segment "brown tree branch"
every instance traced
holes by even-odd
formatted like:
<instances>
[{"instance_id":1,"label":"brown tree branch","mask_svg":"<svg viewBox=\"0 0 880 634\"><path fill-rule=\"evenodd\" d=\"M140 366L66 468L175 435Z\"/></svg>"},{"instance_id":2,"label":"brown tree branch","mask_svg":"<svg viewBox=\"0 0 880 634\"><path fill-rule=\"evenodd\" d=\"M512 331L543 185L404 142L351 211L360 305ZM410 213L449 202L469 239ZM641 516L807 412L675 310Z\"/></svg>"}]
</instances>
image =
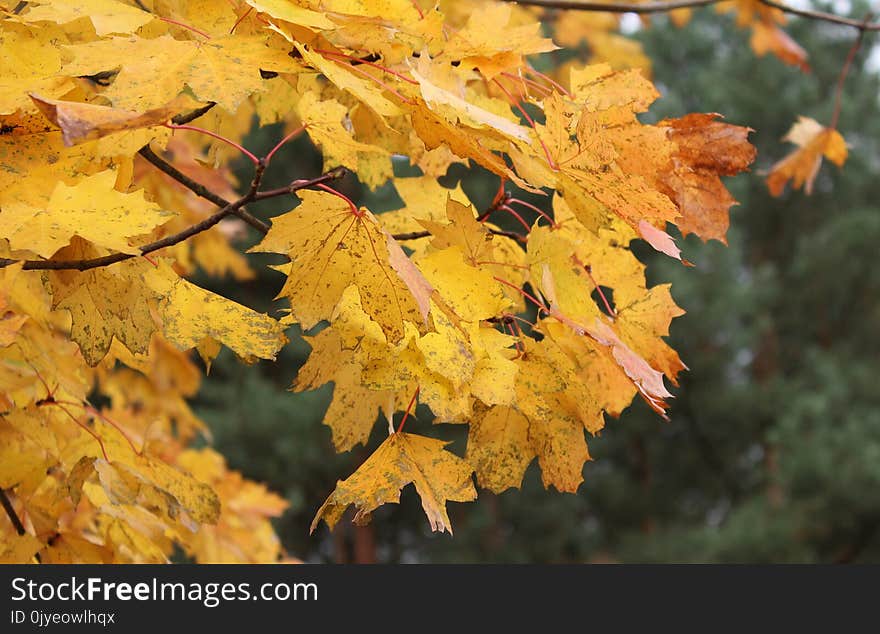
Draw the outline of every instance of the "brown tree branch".
<instances>
[{"instance_id":1,"label":"brown tree branch","mask_svg":"<svg viewBox=\"0 0 880 634\"><path fill-rule=\"evenodd\" d=\"M600 12L645 14L669 12L676 9L701 7L716 4L725 0L663 0L638 4L632 3L606 3L591 1L567 0L504 0L522 5L535 6L551 9L558 9ZM778 9L785 13L809 19L827 22L855 28L861 31L880 31L880 23L869 23L840 16L826 12L795 8L774 0L758 0L761 4Z\"/></svg>"},{"instance_id":2,"label":"brown tree branch","mask_svg":"<svg viewBox=\"0 0 880 634\"><path fill-rule=\"evenodd\" d=\"M199 196L221 207L229 206L231 202L220 196L203 185L185 175L172 165L153 152L149 145L145 145L138 153L145 159L173 179ZM251 226L264 234L268 231L269 225L252 215L243 208L239 208L232 213Z\"/></svg>"},{"instance_id":3,"label":"brown tree branch","mask_svg":"<svg viewBox=\"0 0 880 634\"><path fill-rule=\"evenodd\" d=\"M880 31L880 23L873 23L866 21L862 21L851 19L825 12L804 9L800 9L786 5L775 0L758 0L763 4L780 10L786 13L810 19L828 22L838 24L855 28L861 31Z\"/></svg>"},{"instance_id":4,"label":"brown tree branch","mask_svg":"<svg viewBox=\"0 0 880 634\"><path fill-rule=\"evenodd\" d=\"M23 524L14 509L6 493L7 492L0 487L0 503L5 511L17 533L20 536L24 535L26 531Z\"/></svg>"},{"instance_id":5,"label":"brown tree branch","mask_svg":"<svg viewBox=\"0 0 880 634\"><path fill-rule=\"evenodd\" d=\"M197 195L213 203L219 207L229 206L231 202L189 177L159 156L146 144L138 153L158 169ZM216 105L213 101L195 110L172 117L171 122L175 125L185 125L204 115ZM233 212L237 217L264 234L268 231L269 225L252 215L243 207Z\"/></svg>"},{"instance_id":6,"label":"brown tree branch","mask_svg":"<svg viewBox=\"0 0 880 634\"><path fill-rule=\"evenodd\" d=\"M417 231L400 233L392 234L392 237L396 240L401 241L414 240L433 236L429 231L423 230L421 231Z\"/></svg>"},{"instance_id":7,"label":"brown tree branch","mask_svg":"<svg viewBox=\"0 0 880 634\"><path fill-rule=\"evenodd\" d=\"M650 2L637 4L633 3L608 3L591 1L565 0L504 0L523 5L535 6L547 8L596 12L625 13L640 13L645 14L666 12L681 8L687 8L705 6L714 4L722 0L673 0Z\"/></svg>"},{"instance_id":8,"label":"brown tree branch","mask_svg":"<svg viewBox=\"0 0 880 634\"><path fill-rule=\"evenodd\" d=\"M271 190L262 191L257 193L254 200L258 201L294 193L299 190L311 187L344 177L348 170L343 167L337 167L317 177L310 179L299 179L284 187Z\"/></svg>"},{"instance_id":9,"label":"brown tree branch","mask_svg":"<svg viewBox=\"0 0 880 634\"><path fill-rule=\"evenodd\" d=\"M837 81L835 92L835 104L829 128L836 129L841 111L843 98L843 90L846 78L853 62L862 45L864 38L865 30L860 30L855 40L850 49ZM873 13L868 13L862 23L867 24L873 17Z\"/></svg>"},{"instance_id":10,"label":"brown tree branch","mask_svg":"<svg viewBox=\"0 0 880 634\"><path fill-rule=\"evenodd\" d=\"M392 236L395 240L402 241L412 240L430 237L433 235L428 231L425 230L419 231L392 234ZM524 236L514 232L489 228L489 233L496 235L513 239L519 241L523 241Z\"/></svg>"}]
</instances>

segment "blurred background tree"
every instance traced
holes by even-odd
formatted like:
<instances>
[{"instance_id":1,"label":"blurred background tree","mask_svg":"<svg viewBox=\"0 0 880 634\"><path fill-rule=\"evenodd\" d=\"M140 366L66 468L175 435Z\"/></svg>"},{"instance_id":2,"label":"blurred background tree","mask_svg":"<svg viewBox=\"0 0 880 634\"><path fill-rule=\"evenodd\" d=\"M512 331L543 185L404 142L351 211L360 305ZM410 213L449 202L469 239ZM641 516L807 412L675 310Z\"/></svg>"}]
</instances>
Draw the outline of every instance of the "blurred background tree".
<instances>
[{"instance_id":1,"label":"blurred background tree","mask_svg":"<svg viewBox=\"0 0 880 634\"><path fill-rule=\"evenodd\" d=\"M321 420L331 389L302 394L285 392L310 349L302 340L284 349L279 363L248 370L225 353L216 361L197 402L198 413L210 423L217 448L246 476L264 481L292 503L276 527L288 552L307 561L456 562L814 562L880 561L880 336L880 268L873 263L880 240L880 120L877 116L880 78L866 66L871 40L856 60L847 82L839 128L851 147L845 170L823 165L812 196L788 192L778 199L770 197L760 174L789 150L780 140L799 114L828 122L833 106L833 86L854 34L851 29L793 19L789 30L810 54L812 72L805 74L770 57L754 58L744 33L727 17L702 9L685 28L674 28L665 17L652 18L652 26L636 33L652 63L653 78L664 95L650 115L659 118L695 111L724 113L727 122L754 127L759 156L752 173L727 181L741 206L733 208L728 247L691 237L679 243L696 268L687 269L646 249L638 251L656 280L671 280L674 299L690 313L673 323L671 343L689 366L673 405L671 423L664 423L639 401L589 444L594 461L585 466L585 482L576 496L543 490L535 464L527 472L523 490L496 495L483 491L475 504L451 505L456 537L430 533L413 490L405 489L400 507L382 507L366 528L342 522L333 534L322 527L311 537L307 525L339 475L349 473L368 456L366 449L336 456ZM245 284L219 285L207 278L198 281L261 311L274 308L260 301L282 285L283 276L266 274ZM305 140L285 148L278 180L319 174L321 158ZM349 181L341 189L376 211L402 206L390 185L372 193ZM462 184L476 203L489 203L498 179L478 174ZM250 142L257 149L279 135L270 128ZM415 421L421 433L431 433L429 417L422 415ZM257 208L266 218L288 210L277 206ZM369 446L377 446L385 426L377 425ZM462 174L452 169L446 184L452 185ZM463 436L451 449L463 456Z\"/></svg>"}]
</instances>

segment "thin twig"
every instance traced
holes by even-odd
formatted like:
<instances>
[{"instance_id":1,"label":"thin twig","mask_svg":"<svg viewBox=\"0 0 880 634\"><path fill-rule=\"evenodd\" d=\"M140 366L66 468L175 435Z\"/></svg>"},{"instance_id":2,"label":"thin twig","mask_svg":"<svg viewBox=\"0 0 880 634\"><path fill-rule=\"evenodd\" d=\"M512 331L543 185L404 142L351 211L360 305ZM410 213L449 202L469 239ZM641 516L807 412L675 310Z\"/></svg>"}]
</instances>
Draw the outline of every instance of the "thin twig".
<instances>
[{"instance_id":1,"label":"thin twig","mask_svg":"<svg viewBox=\"0 0 880 634\"><path fill-rule=\"evenodd\" d=\"M240 152L244 155L256 166L259 162L259 158L240 144L233 140L210 130L196 126L184 125L179 125L172 122L164 123L164 126L170 129L188 131L199 133L210 137L227 144Z\"/></svg>"},{"instance_id":2,"label":"thin twig","mask_svg":"<svg viewBox=\"0 0 880 634\"><path fill-rule=\"evenodd\" d=\"M153 152L148 144L138 151L142 157L176 181L197 195L213 203L219 207L227 207L232 203L186 175L169 163ZM232 213L263 234L268 233L269 225L251 214L242 207Z\"/></svg>"},{"instance_id":3,"label":"thin twig","mask_svg":"<svg viewBox=\"0 0 880 634\"><path fill-rule=\"evenodd\" d=\"M211 39L211 37L208 33L190 25L184 23L167 17L157 16L159 20L179 27L184 29L195 33L207 39Z\"/></svg>"},{"instance_id":4,"label":"thin twig","mask_svg":"<svg viewBox=\"0 0 880 634\"><path fill-rule=\"evenodd\" d=\"M400 233L392 234L392 238L398 241L404 241L420 239L425 238L433 236L429 231L423 230L421 231L406 232Z\"/></svg>"},{"instance_id":5,"label":"thin twig","mask_svg":"<svg viewBox=\"0 0 880 634\"><path fill-rule=\"evenodd\" d=\"M413 406L419 394L420 390L420 386L417 387L406 409L402 420L396 432L397 433L401 432L409 416Z\"/></svg>"},{"instance_id":6,"label":"thin twig","mask_svg":"<svg viewBox=\"0 0 880 634\"><path fill-rule=\"evenodd\" d=\"M517 4L535 6L558 9L607 12L616 13L659 13L666 12L680 8L697 7L715 4L721 0L675 0L652 2L647 2L642 4L628 3L611 3L571 0L504 0L510 2L516 1Z\"/></svg>"},{"instance_id":7,"label":"thin twig","mask_svg":"<svg viewBox=\"0 0 880 634\"><path fill-rule=\"evenodd\" d=\"M849 51L837 81L835 92L835 104L829 127L833 129L837 127L842 106L843 89L847 75L856 56L862 45L864 39L865 31L860 29ZM862 23L867 24L874 15L869 12Z\"/></svg>"},{"instance_id":8,"label":"thin twig","mask_svg":"<svg viewBox=\"0 0 880 634\"><path fill-rule=\"evenodd\" d=\"M599 12L648 14L653 13L662 13L683 8L693 8L713 5L725 0L676 0L648 2L642 4L628 3L608 3L589 1L567 0L504 0L522 5L537 6L545 8ZM762 4L779 10L786 13L809 19L822 21L851 27L864 31L880 31L880 23L868 23L843 17L833 14L819 11L795 8L773 0L757 0Z\"/></svg>"},{"instance_id":9,"label":"thin twig","mask_svg":"<svg viewBox=\"0 0 880 634\"><path fill-rule=\"evenodd\" d=\"M800 9L772 0L758 0L763 4L780 10L786 13L810 19L829 22L855 28L861 31L880 31L880 23L874 23L846 18L830 13L805 9Z\"/></svg>"},{"instance_id":10,"label":"thin twig","mask_svg":"<svg viewBox=\"0 0 880 634\"><path fill-rule=\"evenodd\" d=\"M392 234L392 238L399 241L404 241L413 240L430 237L433 235L429 231L424 230L420 231L407 232ZM490 228L488 231L493 235L510 238L521 242L526 238L522 235L514 232Z\"/></svg>"},{"instance_id":11,"label":"thin twig","mask_svg":"<svg viewBox=\"0 0 880 634\"><path fill-rule=\"evenodd\" d=\"M254 199L256 201L282 196L287 194L291 194L299 190L317 186L331 181L343 178L347 172L347 169L343 167L337 167L317 177L310 179L298 179L287 186L275 189L261 191L257 193Z\"/></svg>"},{"instance_id":12,"label":"thin twig","mask_svg":"<svg viewBox=\"0 0 880 634\"><path fill-rule=\"evenodd\" d=\"M25 527L18 516L7 495L5 490L0 487L0 503L3 507L18 535L23 536L26 532Z\"/></svg>"},{"instance_id":13,"label":"thin twig","mask_svg":"<svg viewBox=\"0 0 880 634\"><path fill-rule=\"evenodd\" d=\"M146 145L139 150L139 155L176 181L197 195L221 207L228 206L231 202L194 180L188 177L175 167L156 154L149 145Z\"/></svg>"}]
</instances>

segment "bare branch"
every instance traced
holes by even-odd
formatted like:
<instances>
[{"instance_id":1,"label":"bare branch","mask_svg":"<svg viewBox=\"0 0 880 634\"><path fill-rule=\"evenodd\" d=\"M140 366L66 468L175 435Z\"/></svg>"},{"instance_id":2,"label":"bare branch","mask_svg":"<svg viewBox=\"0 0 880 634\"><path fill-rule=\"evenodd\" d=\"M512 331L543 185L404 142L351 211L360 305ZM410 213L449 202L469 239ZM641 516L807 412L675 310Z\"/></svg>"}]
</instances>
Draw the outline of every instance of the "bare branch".
<instances>
[{"instance_id":1,"label":"bare branch","mask_svg":"<svg viewBox=\"0 0 880 634\"><path fill-rule=\"evenodd\" d=\"M835 92L835 102L834 109L829 127L836 129L841 111L844 84L852 63L861 47L864 39L865 30L860 30L855 40L850 49L837 81ZM873 13L868 13L862 23L867 24L873 17Z\"/></svg>"},{"instance_id":2,"label":"bare branch","mask_svg":"<svg viewBox=\"0 0 880 634\"><path fill-rule=\"evenodd\" d=\"M346 168L342 167L337 167L317 177L310 179L300 179L292 182L290 185L280 188L258 192L255 197L256 201L294 193L299 190L304 189L342 178L347 172Z\"/></svg>"},{"instance_id":3,"label":"bare branch","mask_svg":"<svg viewBox=\"0 0 880 634\"><path fill-rule=\"evenodd\" d=\"M652 2L647 2L642 4L628 3L611 3L571 0L504 0L508 2L516 2L517 4L557 9L576 10L595 12L628 13L640 13L645 14L666 12L681 8L688 8L705 6L714 4L722 0L675 0Z\"/></svg>"},{"instance_id":4,"label":"bare branch","mask_svg":"<svg viewBox=\"0 0 880 634\"><path fill-rule=\"evenodd\" d=\"M230 204L230 201L215 193L203 185L191 179L180 171L175 167L154 153L149 145L146 145L139 150L138 154L148 161L160 170L190 190L197 195L215 204L220 207L224 207Z\"/></svg>"},{"instance_id":5,"label":"bare branch","mask_svg":"<svg viewBox=\"0 0 880 634\"><path fill-rule=\"evenodd\" d=\"M404 241L419 239L433 236L429 231L424 230L422 231L418 231L402 233L392 234L392 236L395 240ZM519 241L523 241L524 236L514 232L489 228L491 229L487 230L493 235L496 235L513 239Z\"/></svg>"},{"instance_id":6,"label":"bare branch","mask_svg":"<svg viewBox=\"0 0 880 634\"><path fill-rule=\"evenodd\" d=\"M169 163L153 152L148 144L138 152L141 156L163 172L197 195L221 207L229 206L231 202L190 178ZM268 232L269 225L247 212L243 207L232 213L248 224L264 234Z\"/></svg>"},{"instance_id":7,"label":"bare branch","mask_svg":"<svg viewBox=\"0 0 880 634\"><path fill-rule=\"evenodd\" d=\"M758 0L764 5L776 8L786 13L810 19L828 22L838 24L855 28L861 31L880 31L880 23L874 23L846 18L833 14L825 12L803 9L798 9L773 0Z\"/></svg>"},{"instance_id":8,"label":"bare branch","mask_svg":"<svg viewBox=\"0 0 880 634\"><path fill-rule=\"evenodd\" d=\"M575 10L597 12L649 14L668 12L676 9L701 7L716 4L724 0L675 0L648 2L642 4L628 3L606 3L590 1L566 0L503 0L527 6L536 6L551 9ZM827 22L855 28L861 31L880 31L880 23L869 23L840 16L826 12L795 8L774 0L758 0L761 4L778 9L782 12L809 19Z\"/></svg>"},{"instance_id":9,"label":"bare branch","mask_svg":"<svg viewBox=\"0 0 880 634\"><path fill-rule=\"evenodd\" d=\"M20 536L24 535L26 531L20 519L16 513L6 493L7 492L0 487L0 503L5 511L17 533Z\"/></svg>"}]
</instances>

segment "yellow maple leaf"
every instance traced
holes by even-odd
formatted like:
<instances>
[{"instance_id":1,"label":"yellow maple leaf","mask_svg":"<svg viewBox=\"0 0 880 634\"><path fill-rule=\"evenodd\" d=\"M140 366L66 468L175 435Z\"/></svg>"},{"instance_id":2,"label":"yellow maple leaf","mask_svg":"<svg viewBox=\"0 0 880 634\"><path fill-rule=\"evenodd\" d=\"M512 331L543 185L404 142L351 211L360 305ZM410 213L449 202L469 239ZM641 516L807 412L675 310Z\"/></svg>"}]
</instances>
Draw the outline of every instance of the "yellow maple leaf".
<instances>
[{"instance_id":1,"label":"yellow maple leaf","mask_svg":"<svg viewBox=\"0 0 880 634\"><path fill-rule=\"evenodd\" d=\"M62 65L61 53L51 33L38 29L29 29L22 25L15 25L8 21L4 21L0 34L0 114L10 114L30 106L27 91L34 91L59 97L73 88L73 81L68 78L56 76Z\"/></svg>"},{"instance_id":2,"label":"yellow maple leaf","mask_svg":"<svg viewBox=\"0 0 880 634\"><path fill-rule=\"evenodd\" d=\"M188 86L200 101L212 101L233 113L246 97L263 88L264 80L259 71L294 72L301 67L281 50L268 47L264 36L237 36L233 35L204 41L178 40L169 36L147 39L135 36L119 37L67 46L64 50L73 55L73 60L63 66L61 73L72 76L93 75L100 72L120 69L103 93L115 107L137 111L143 111L161 107L176 97Z\"/></svg>"},{"instance_id":3,"label":"yellow maple leaf","mask_svg":"<svg viewBox=\"0 0 880 634\"><path fill-rule=\"evenodd\" d=\"M147 278L147 285L162 298L159 308L164 336L181 350L196 348L208 359L219 353L217 342L225 345L247 362L251 362L257 358L274 359L277 352L287 341L283 326L270 316L254 311L231 300L203 289L177 276L163 261L158 268L151 270ZM215 343L206 346L206 341Z\"/></svg>"},{"instance_id":4,"label":"yellow maple leaf","mask_svg":"<svg viewBox=\"0 0 880 634\"><path fill-rule=\"evenodd\" d=\"M203 526L188 544L188 549L199 563L267 563L277 561L281 553L280 541L274 532L269 520L280 516L288 506L288 502L270 491L263 485L246 479L238 472L229 470L223 457L209 447L198 450L186 450L179 457L177 463L197 480L211 486L217 493L221 503L221 512L216 525Z\"/></svg>"},{"instance_id":5,"label":"yellow maple leaf","mask_svg":"<svg viewBox=\"0 0 880 634\"><path fill-rule=\"evenodd\" d=\"M627 305L623 305L618 309L615 321L615 326L620 335L621 340L648 362L652 367L658 369L676 385L679 372L687 368L678 355L662 338L669 335L669 327L671 320L686 313L677 306L671 296L669 283L651 287L643 297Z\"/></svg>"},{"instance_id":6,"label":"yellow maple leaf","mask_svg":"<svg viewBox=\"0 0 880 634\"><path fill-rule=\"evenodd\" d=\"M517 20L512 5L495 3L474 5L468 13L466 24L452 35L444 45L443 59L456 60L463 60L466 65L478 67L483 75L490 79L505 71L522 65L523 56L556 50L558 48L550 39L541 37L541 24L533 19L523 23Z\"/></svg>"},{"instance_id":7,"label":"yellow maple leaf","mask_svg":"<svg viewBox=\"0 0 880 634\"><path fill-rule=\"evenodd\" d=\"M510 305L501 288L501 284L495 280L490 272L468 264L460 248L454 245L446 249L433 251L419 258L417 264L422 273L433 287L441 289L438 293L457 315L466 321L475 322L501 314Z\"/></svg>"},{"instance_id":8,"label":"yellow maple leaf","mask_svg":"<svg viewBox=\"0 0 880 634\"><path fill-rule=\"evenodd\" d=\"M845 140L836 129L823 126L813 119L801 116L783 139L795 144L799 147L784 158L773 165L766 180L771 195L780 196L787 182L791 179L794 190L803 186L806 194L811 194L814 181L822 161L823 156L839 167L843 166L848 156L848 152Z\"/></svg>"},{"instance_id":9,"label":"yellow maple leaf","mask_svg":"<svg viewBox=\"0 0 880 634\"><path fill-rule=\"evenodd\" d=\"M311 526L312 532L322 518L332 529L350 505L358 507L353 522L360 524L368 523L372 511L385 503L398 503L401 489L412 482L421 498L422 505L432 530L453 532L446 508L446 501L467 502L477 498L471 477L473 470L464 460L445 450L446 442L407 433L396 433L389 436L371 456L348 479L338 482L336 488L317 512Z\"/></svg>"},{"instance_id":10,"label":"yellow maple leaf","mask_svg":"<svg viewBox=\"0 0 880 634\"><path fill-rule=\"evenodd\" d=\"M347 69L348 64L340 64L309 50L300 44L295 42L296 49L308 64L323 74L326 78L340 89L348 92L364 103L378 115L387 117L396 116L402 114L400 108L382 95L382 90L374 83L364 79Z\"/></svg>"},{"instance_id":11,"label":"yellow maple leaf","mask_svg":"<svg viewBox=\"0 0 880 634\"><path fill-rule=\"evenodd\" d=\"M279 295L290 299L292 313L306 330L330 316L348 286L357 286L364 309L381 327L391 342L398 342L404 336L404 321L423 325L427 319L426 292L430 296L430 287L416 271L404 276L395 269L392 248L396 243L381 228L375 217L365 209L354 212L345 201L325 192L301 192L302 204L287 214L274 218L271 230L252 251L282 253L290 256L293 261L286 282Z\"/></svg>"},{"instance_id":12,"label":"yellow maple leaf","mask_svg":"<svg viewBox=\"0 0 880 634\"><path fill-rule=\"evenodd\" d=\"M42 548L43 543L32 535L26 533L21 535L4 536L3 540L0 544L0 563L8 564L11 563L18 563L33 562L34 555Z\"/></svg>"},{"instance_id":13,"label":"yellow maple leaf","mask_svg":"<svg viewBox=\"0 0 880 634\"><path fill-rule=\"evenodd\" d=\"M381 213L378 218L384 229L391 234L420 232L425 228L424 221L439 223L446 220L448 201L453 200L466 206L470 202L459 184L453 189L448 189L439 184L434 176L420 176L409 178L398 178L394 180L394 185L405 205L402 209ZM408 240L406 246L417 256L423 253L431 241L431 235L414 240Z\"/></svg>"},{"instance_id":14,"label":"yellow maple leaf","mask_svg":"<svg viewBox=\"0 0 880 634\"><path fill-rule=\"evenodd\" d=\"M523 340L525 352L517 362L519 366L515 385L516 407L531 420L530 437L534 453L538 456L545 487L554 486L558 491L575 492L583 480L582 473L584 462L590 459L584 432L596 433L605 425L601 412L601 401L596 395L594 386L582 379L574 355L570 354L551 337L538 342Z\"/></svg>"},{"instance_id":15,"label":"yellow maple leaf","mask_svg":"<svg viewBox=\"0 0 880 634\"><path fill-rule=\"evenodd\" d=\"M475 104L469 102L464 98L434 84L416 70L412 68L411 73L419 83L422 95L429 108L442 116L451 123L458 121L465 125L475 128L484 128L523 142L528 142L531 138L529 129L516 123L510 119L487 110ZM420 59L420 66L427 64L427 59Z\"/></svg>"},{"instance_id":16,"label":"yellow maple leaf","mask_svg":"<svg viewBox=\"0 0 880 634\"><path fill-rule=\"evenodd\" d=\"M315 29L330 30L334 28L336 24L322 13L299 5L289 0L246 0L249 5L258 11L278 20Z\"/></svg>"},{"instance_id":17,"label":"yellow maple leaf","mask_svg":"<svg viewBox=\"0 0 880 634\"><path fill-rule=\"evenodd\" d=\"M362 367L354 350L346 348L343 336L338 328L330 327L307 339L313 350L298 373L293 387L295 391L313 390L329 382L334 382L333 398L324 416L323 423L331 428L333 445L338 452L349 451L358 443L366 444L378 416L383 409L388 418L394 413L395 392L387 390L372 390L364 386L361 375Z\"/></svg>"},{"instance_id":18,"label":"yellow maple leaf","mask_svg":"<svg viewBox=\"0 0 880 634\"><path fill-rule=\"evenodd\" d=\"M296 108L309 136L322 149L325 169L343 165L357 171L360 165L361 153L387 155L386 151L378 147L355 140L351 120L347 108L335 100L322 100L313 92L305 92L297 104Z\"/></svg>"},{"instance_id":19,"label":"yellow maple leaf","mask_svg":"<svg viewBox=\"0 0 880 634\"><path fill-rule=\"evenodd\" d=\"M470 420L466 459L473 466L480 486L496 493L521 485L527 467L537 455L529 435L530 422L526 416L514 408L503 406L483 408Z\"/></svg>"},{"instance_id":20,"label":"yellow maple leaf","mask_svg":"<svg viewBox=\"0 0 880 634\"><path fill-rule=\"evenodd\" d=\"M154 19L153 15L145 11L116 0L84 0L73 3L65 0L50 0L38 6L31 7L20 16L24 22L48 21L63 24L84 18L91 20L97 35L102 37L111 34L122 34L132 32Z\"/></svg>"},{"instance_id":21,"label":"yellow maple leaf","mask_svg":"<svg viewBox=\"0 0 880 634\"><path fill-rule=\"evenodd\" d=\"M93 367L104 358L115 337L133 353L142 353L147 351L152 333L157 329L151 313L151 304L159 300L159 295L150 289L144 281L153 268L143 259L130 259L108 267L101 267L82 272L74 271L55 271L47 273L48 284L51 289L54 307L69 311L71 316L71 339L77 343L87 363ZM93 257L95 250L78 242L59 254L74 259Z\"/></svg>"},{"instance_id":22,"label":"yellow maple leaf","mask_svg":"<svg viewBox=\"0 0 880 634\"><path fill-rule=\"evenodd\" d=\"M149 233L157 226L171 219L174 214L145 199L142 192L122 193L114 189L118 174L110 169L78 181L75 185L57 184L44 210L14 203L5 205L0 213L0 232L6 235L12 248L32 251L41 257L48 258L61 248L69 244L72 237L77 235L101 247L124 253L139 254L139 248L133 244L133 238Z\"/></svg>"}]
</instances>

